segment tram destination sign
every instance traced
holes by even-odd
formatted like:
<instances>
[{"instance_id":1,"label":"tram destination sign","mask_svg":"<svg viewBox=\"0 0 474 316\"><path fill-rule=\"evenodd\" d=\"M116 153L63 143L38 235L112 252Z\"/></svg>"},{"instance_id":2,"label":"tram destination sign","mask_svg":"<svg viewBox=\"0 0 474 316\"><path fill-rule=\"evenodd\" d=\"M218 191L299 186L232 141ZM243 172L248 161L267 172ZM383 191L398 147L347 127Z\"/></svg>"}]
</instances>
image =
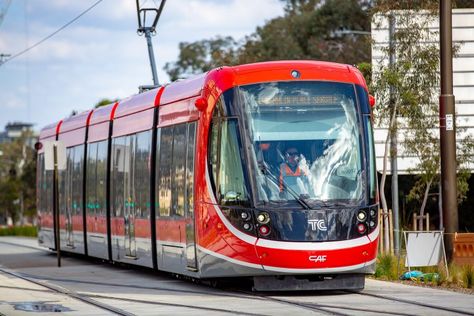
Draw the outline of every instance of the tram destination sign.
<instances>
[{"instance_id":1,"label":"tram destination sign","mask_svg":"<svg viewBox=\"0 0 474 316\"><path fill-rule=\"evenodd\" d=\"M293 106L306 105L310 106L315 105L339 105L343 99L342 95L320 95L314 96L309 95L287 96L289 95L276 96L271 98L263 97L257 99L258 104L262 106Z\"/></svg>"}]
</instances>

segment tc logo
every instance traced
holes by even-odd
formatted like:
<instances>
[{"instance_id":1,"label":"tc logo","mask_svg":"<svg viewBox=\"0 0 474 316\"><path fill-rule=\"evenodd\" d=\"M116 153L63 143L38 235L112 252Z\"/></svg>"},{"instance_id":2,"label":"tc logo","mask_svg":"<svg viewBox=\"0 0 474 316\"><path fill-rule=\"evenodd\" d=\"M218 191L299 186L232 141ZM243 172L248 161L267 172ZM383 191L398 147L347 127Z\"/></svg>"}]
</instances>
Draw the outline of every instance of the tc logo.
<instances>
[{"instance_id":1,"label":"tc logo","mask_svg":"<svg viewBox=\"0 0 474 316\"><path fill-rule=\"evenodd\" d=\"M309 261L318 262L325 262L327 259L327 255L313 255L308 257Z\"/></svg>"},{"instance_id":2,"label":"tc logo","mask_svg":"<svg viewBox=\"0 0 474 316\"><path fill-rule=\"evenodd\" d=\"M324 220L322 219L311 219L313 220L308 220L308 224L311 226L311 230L316 231L316 230L323 231L327 231L327 228Z\"/></svg>"}]
</instances>

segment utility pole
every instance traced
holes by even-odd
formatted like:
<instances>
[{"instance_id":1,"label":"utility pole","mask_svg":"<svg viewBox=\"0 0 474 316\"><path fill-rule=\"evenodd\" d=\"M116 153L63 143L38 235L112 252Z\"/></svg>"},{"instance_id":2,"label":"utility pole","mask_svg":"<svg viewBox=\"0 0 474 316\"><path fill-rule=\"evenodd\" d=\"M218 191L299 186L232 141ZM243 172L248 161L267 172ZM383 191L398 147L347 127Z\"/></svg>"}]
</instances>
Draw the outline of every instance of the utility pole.
<instances>
[{"instance_id":1,"label":"utility pole","mask_svg":"<svg viewBox=\"0 0 474 316\"><path fill-rule=\"evenodd\" d=\"M147 43L149 57L151 70L153 79L153 86L141 86L140 91L154 88L159 86L159 83L157 74L152 41L150 37L156 35L156 26L157 24L165 4L166 0L162 0L158 9L154 8L140 8L139 1L140 0L136 0L137 12L138 23L138 27L137 31L138 35L145 35ZM147 25L147 17L150 22L151 19L151 24Z\"/></svg>"},{"instance_id":2,"label":"utility pole","mask_svg":"<svg viewBox=\"0 0 474 316\"><path fill-rule=\"evenodd\" d=\"M445 247L448 259L452 259L454 234L458 229L457 191L456 168L455 101L453 93L452 50L452 11L451 0L441 0L440 5L440 64L441 94L439 99L440 139L441 169L442 203L445 234Z\"/></svg>"},{"instance_id":3,"label":"utility pole","mask_svg":"<svg viewBox=\"0 0 474 316\"><path fill-rule=\"evenodd\" d=\"M397 119L395 113L395 119L393 129L391 132L390 148L391 166L391 171L392 177L391 182L392 204L392 208L394 219L393 218L394 242L394 251L397 256L399 252L399 201L398 178L398 168L397 157L398 153L397 146ZM390 67L393 67L395 63L396 50L394 37L395 33L395 16L393 12L389 15L389 63ZM390 107L395 109L395 104L393 87L391 85L390 90ZM387 232L389 227L388 226L386 230Z\"/></svg>"}]
</instances>

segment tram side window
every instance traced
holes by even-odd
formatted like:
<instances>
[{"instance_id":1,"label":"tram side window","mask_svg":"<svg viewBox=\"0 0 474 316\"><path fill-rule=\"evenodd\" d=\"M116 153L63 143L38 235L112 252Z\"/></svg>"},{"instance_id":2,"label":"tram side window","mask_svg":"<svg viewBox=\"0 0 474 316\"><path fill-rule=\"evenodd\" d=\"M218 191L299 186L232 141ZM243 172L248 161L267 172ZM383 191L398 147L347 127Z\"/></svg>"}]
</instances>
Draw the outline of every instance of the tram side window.
<instances>
[{"instance_id":1,"label":"tram side window","mask_svg":"<svg viewBox=\"0 0 474 316\"><path fill-rule=\"evenodd\" d=\"M150 168L149 163L151 147L151 130L139 133L113 139L112 156L112 177L111 188L114 213L116 217L123 216L131 216L139 218L149 218L150 211L149 196L149 190ZM100 174L99 168L97 174L99 179ZM105 173L102 178L105 184ZM104 164L105 166L105 159L103 159Z\"/></svg>"},{"instance_id":2,"label":"tram side window","mask_svg":"<svg viewBox=\"0 0 474 316\"><path fill-rule=\"evenodd\" d=\"M67 148L66 154L67 158L67 163L66 170L59 171L58 176L59 183L58 187L59 195L59 208L60 212L72 215L82 215L83 173L83 165L84 161L83 157L84 153L84 148L82 144L78 146Z\"/></svg>"},{"instance_id":3,"label":"tram side window","mask_svg":"<svg viewBox=\"0 0 474 316\"><path fill-rule=\"evenodd\" d=\"M68 204L68 194L69 190L68 186L68 182L67 182L69 178L68 175L70 172L70 151L69 148L66 152L66 169L64 170L58 170L58 198L59 212L61 213L65 213L68 209L69 205Z\"/></svg>"},{"instance_id":4,"label":"tram side window","mask_svg":"<svg viewBox=\"0 0 474 316\"><path fill-rule=\"evenodd\" d=\"M96 202L97 200L96 211L98 215L105 216L106 214L106 188L107 166L108 143L106 139L105 141L97 142L97 169L96 192Z\"/></svg>"},{"instance_id":5,"label":"tram side window","mask_svg":"<svg viewBox=\"0 0 474 316\"><path fill-rule=\"evenodd\" d=\"M72 186L73 208L73 215L80 215L82 214L83 178L84 153L84 145L74 146L73 167L73 173L72 177L73 181Z\"/></svg>"},{"instance_id":6,"label":"tram side window","mask_svg":"<svg viewBox=\"0 0 474 316\"><path fill-rule=\"evenodd\" d=\"M37 202L38 210L43 213L53 213L53 207L52 203L53 199L52 195L53 193L53 182L52 171L45 170L44 153L40 153L38 159L38 168L37 191Z\"/></svg>"},{"instance_id":7,"label":"tram side window","mask_svg":"<svg viewBox=\"0 0 474 316\"><path fill-rule=\"evenodd\" d=\"M36 200L38 211L42 212L46 211L43 205L43 197L45 193L43 187L44 159L44 155L45 154L42 153L38 154L37 167L37 173L36 196Z\"/></svg>"},{"instance_id":8,"label":"tram side window","mask_svg":"<svg viewBox=\"0 0 474 316\"><path fill-rule=\"evenodd\" d=\"M211 126L209 160L217 197L220 203L229 204L238 204L240 205L249 203L249 197L246 188L239 148L239 141L237 124L237 120L233 119L214 119Z\"/></svg>"},{"instance_id":9,"label":"tram side window","mask_svg":"<svg viewBox=\"0 0 474 316\"><path fill-rule=\"evenodd\" d=\"M212 176L213 185L215 186L216 185L217 177L218 151L219 138L219 124L217 119L213 119L213 124L211 125L209 151L209 165ZM216 188L214 187L214 191Z\"/></svg>"},{"instance_id":10,"label":"tram side window","mask_svg":"<svg viewBox=\"0 0 474 316\"><path fill-rule=\"evenodd\" d=\"M107 157L107 141L103 141L99 142L88 144L86 178L86 210L88 214L94 215L105 216L106 212L106 179Z\"/></svg>"},{"instance_id":11,"label":"tram side window","mask_svg":"<svg viewBox=\"0 0 474 316\"><path fill-rule=\"evenodd\" d=\"M186 198L187 214L192 214L194 211L194 161L195 145L195 141L196 123L194 122L189 124L188 125L188 136L187 138L188 142L187 146L186 163Z\"/></svg>"},{"instance_id":12,"label":"tram side window","mask_svg":"<svg viewBox=\"0 0 474 316\"><path fill-rule=\"evenodd\" d=\"M158 171L159 169L159 182L157 186L159 189L159 216L170 216L171 202L171 174L172 160L173 132L173 126L167 127L161 129L160 149L159 166Z\"/></svg>"},{"instance_id":13,"label":"tram side window","mask_svg":"<svg viewBox=\"0 0 474 316\"><path fill-rule=\"evenodd\" d=\"M54 175L52 170L45 170L43 176L44 174L44 190L45 194L43 204L44 202L44 210L49 213L53 214L53 181Z\"/></svg>"},{"instance_id":14,"label":"tram side window","mask_svg":"<svg viewBox=\"0 0 474 316\"><path fill-rule=\"evenodd\" d=\"M72 160L71 155L73 152L73 148L67 148L66 153L66 170L58 170L58 194L59 212L62 213L67 214L71 208L72 201L71 192L72 180L71 176L72 172Z\"/></svg>"},{"instance_id":15,"label":"tram side window","mask_svg":"<svg viewBox=\"0 0 474 316\"><path fill-rule=\"evenodd\" d=\"M86 175L86 212L91 215L96 214L97 194L97 153L98 143L92 143L88 145L87 159L86 164L87 162Z\"/></svg>"},{"instance_id":16,"label":"tram side window","mask_svg":"<svg viewBox=\"0 0 474 316\"><path fill-rule=\"evenodd\" d=\"M186 148L186 124L181 124L174 127L173 147L173 151L172 184L172 203L173 215L184 216L185 194L185 170Z\"/></svg>"},{"instance_id":17,"label":"tram side window","mask_svg":"<svg viewBox=\"0 0 474 316\"><path fill-rule=\"evenodd\" d=\"M372 199L375 199L377 186L376 183L376 175L375 160L374 143L372 127L370 116L366 116L367 131L368 137L367 135L368 140L369 162L369 176L370 178L368 182L369 182L370 186L370 196L368 196Z\"/></svg>"},{"instance_id":18,"label":"tram side window","mask_svg":"<svg viewBox=\"0 0 474 316\"><path fill-rule=\"evenodd\" d=\"M156 179L157 183L156 188L159 199L159 216L182 216L193 213L194 168L195 136L196 122L161 128L159 135L161 135L159 141L159 153L157 161L157 175Z\"/></svg>"},{"instance_id":19,"label":"tram side window","mask_svg":"<svg viewBox=\"0 0 474 316\"><path fill-rule=\"evenodd\" d=\"M151 131L147 131L136 134L136 147L134 170L134 179L133 183L135 195L134 196L136 211L136 217L148 219L150 214L150 206L149 202L150 196L149 189L150 191L150 164L151 142Z\"/></svg>"},{"instance_id":20,"label":"tram side window","mask_svg":"<svg viewBox=\"0 0 474 316\"><path fill-rule=\"evenodd\" d=\"M133 181L135 172L134 168L135 154L135 147L136 141L134 135L126 136L125 135L126 152L124 164L124 169L123 176L124 174L123 183L124 192L123 199L125 203L124 212L124 217L130 216L135 214L134 210L136 201L134 199L134 192Z\"/></svg>"},{"instance_id":21,"label":"tram side window","mask_svg":"<svg viewBox=\"0 0 474 316\"><path fill-rule=\"evenodd\" d=\"M113 139L112 152L112 160L111 169L112 177L111 181L112 205L112 210L115 217L123 216L124 202L124 174L126 171L125 166L126 168L125 161L128 156L128 151L126 147L125 139L127 138L123 137Z\"/></svg>"}]
</instances>

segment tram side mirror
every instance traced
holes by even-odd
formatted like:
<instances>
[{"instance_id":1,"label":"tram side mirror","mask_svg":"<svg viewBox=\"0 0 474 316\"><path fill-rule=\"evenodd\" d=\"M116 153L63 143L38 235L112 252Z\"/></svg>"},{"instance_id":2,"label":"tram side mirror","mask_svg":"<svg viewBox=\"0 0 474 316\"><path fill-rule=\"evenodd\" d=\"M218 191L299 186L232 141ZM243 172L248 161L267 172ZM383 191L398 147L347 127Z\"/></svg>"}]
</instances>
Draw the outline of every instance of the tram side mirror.
<instances>
[{"instance_id":1,"label":"tram side mirror","mask_svg":"<svg viewBox=\"0 0 474 316\"><path fill-rule=\"evenodd\" d=\"M237 201L240 194L234 191L229 191L225 193L224 198L224 199L226 202L230 202Z\"/></svg>"},{"instance_id":2,"label":"tram side mirror","mask_svg":"<svg viewBox=\"0 0 474 316\"><path fill-rule=\"evenodd\" d=\"M376 100L374 96L369 94L369 103L371 107L374 107L376 103Z\"/></svg>"},{"instance_id":3,"label":"tram side mirror","mask_svg":"<svg viewBox=\"0 0 474 316\"><path fill-rule=\"evenodd\" d=\"M204 111L207 107L207 100L204 98L200 97L195 101L195 105L198 110L200 111Z\"/></svg>"}]
</instances>

